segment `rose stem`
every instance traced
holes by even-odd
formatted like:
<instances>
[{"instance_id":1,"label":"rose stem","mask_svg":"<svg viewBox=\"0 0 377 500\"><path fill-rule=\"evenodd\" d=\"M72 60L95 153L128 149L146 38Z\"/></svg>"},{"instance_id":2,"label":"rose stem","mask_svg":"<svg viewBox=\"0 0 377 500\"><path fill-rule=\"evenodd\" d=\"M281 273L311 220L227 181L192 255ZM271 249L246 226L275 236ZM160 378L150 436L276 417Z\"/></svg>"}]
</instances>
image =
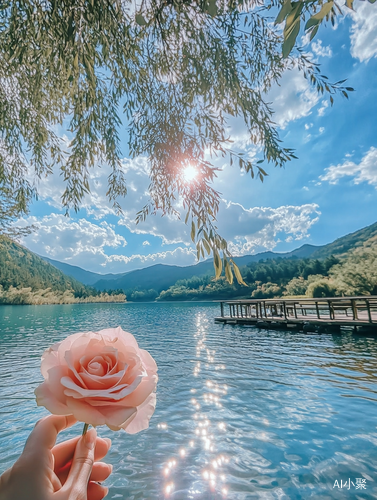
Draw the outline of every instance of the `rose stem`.
<instances>
[{"instance_id":1,"label":"rose stem","mask_svg":"<svg viewBox=\"0 0 377 500\"><path fill-rule=\"evenodd\" d=\"M85 423L83 429L82 435L83 437L86 433L88 429L90 424Z\"/></svg>"}]
</instances>

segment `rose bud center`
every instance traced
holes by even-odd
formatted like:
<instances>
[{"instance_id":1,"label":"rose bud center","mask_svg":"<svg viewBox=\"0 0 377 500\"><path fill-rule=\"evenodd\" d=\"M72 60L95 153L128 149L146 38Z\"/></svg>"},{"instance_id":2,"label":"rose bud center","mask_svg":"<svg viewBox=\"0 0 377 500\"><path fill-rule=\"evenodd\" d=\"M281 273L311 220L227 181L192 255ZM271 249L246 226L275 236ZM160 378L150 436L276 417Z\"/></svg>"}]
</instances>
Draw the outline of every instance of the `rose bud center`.
<instances>
[{"instance_id":1,"label":"rose bud center","mask_svg":"<svg viewBox=\"0 0 377 500\"><path fill-rule=\"evenodd\" d=\"M93 375L102 376L106 374L108 369L108 365L104 361L102 358L97 356L90 361L87 366L87 371L88 373Z\"/></svg>"}]
</instances>

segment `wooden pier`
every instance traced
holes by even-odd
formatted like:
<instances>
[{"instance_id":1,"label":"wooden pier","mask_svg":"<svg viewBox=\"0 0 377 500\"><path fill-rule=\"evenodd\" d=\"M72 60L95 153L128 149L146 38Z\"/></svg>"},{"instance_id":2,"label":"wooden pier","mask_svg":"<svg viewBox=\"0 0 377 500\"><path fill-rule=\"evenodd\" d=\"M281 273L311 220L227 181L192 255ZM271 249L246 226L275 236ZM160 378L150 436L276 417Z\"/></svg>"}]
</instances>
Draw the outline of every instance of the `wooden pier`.
<instances>
[{"instance_id":1,"label":"wooden pier","mask_svg":"<svg viewBox=\"0 0 377 500\"><path fill-rule=\"evenodd\" d=\"M227 301L220 301L221 315L215 318L215 322L221 322L225 324L235 324L254 325L261 328L297 328L307 331L336 331L343 327L353 327L363 331L369 331L377 334L377 296L362 296L360 297L350 297L294 299L258 299Z\"/></svg>"}]
</instances>

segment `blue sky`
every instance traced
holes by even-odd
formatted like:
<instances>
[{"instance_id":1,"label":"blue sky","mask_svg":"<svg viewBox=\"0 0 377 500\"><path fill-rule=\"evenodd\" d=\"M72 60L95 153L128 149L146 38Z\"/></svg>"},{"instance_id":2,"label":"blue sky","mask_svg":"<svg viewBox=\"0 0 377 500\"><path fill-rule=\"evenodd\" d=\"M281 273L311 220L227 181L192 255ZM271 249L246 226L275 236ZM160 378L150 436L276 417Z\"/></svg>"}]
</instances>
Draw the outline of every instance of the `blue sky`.
<instances>
[{"instance_id":1,"label":"blue sky","mask_svg":"<svg viewBox=\"0 0 377 500\"><path fill-rule=\"evenodd\" d=\"M275 119L285 146L294 148L299 159L289 163L282 169L266 166L268 176L263 184L220 160L215 164L222 169L215 184L222 198L218 221L219 232L227 239L234 255L243 255L268 250L285 253L306 243L321 245L366 226L376 221L377 182L377 7L366 2L355 2L355 12L347 14L335 28L322 27L313 42L304 48L320 62L322 71L333 82L347 77L347 85L356 88L348 100L338 96L331 108L327 99L317 95L298 71L289 71L284 75L280 85L273 88L268 96L275 110ZM107 168L92 171L92 194L86 198L79 213L66 218L59 202L64 188L59 172L40 182L40 199L33 204L27 222L37 224L38 230L21 242L36 253L98 273L123 272L160 263L180 265L195 264L197 255L190 243L189 228L182 222L168 217L152 216L137 227L134 222L135 214L147 202L148 168L146 158L125 159L123 163L128 184L128 196L120 202L125 214L116 217L106 197ZM235 120L230 125L230 132L237 148L253 157L258 155L256 148L249 143L242 123ZM127 138L124 134L124 152Z\"/></svg>"}]
</instances>

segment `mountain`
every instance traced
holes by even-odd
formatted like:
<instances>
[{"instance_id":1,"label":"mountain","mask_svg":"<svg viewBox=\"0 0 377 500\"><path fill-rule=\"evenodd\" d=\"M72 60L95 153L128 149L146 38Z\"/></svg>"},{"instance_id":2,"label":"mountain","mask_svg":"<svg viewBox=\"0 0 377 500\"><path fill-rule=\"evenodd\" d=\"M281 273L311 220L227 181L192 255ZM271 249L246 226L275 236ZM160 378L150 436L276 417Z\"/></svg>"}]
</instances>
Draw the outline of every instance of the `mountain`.
<instances>
[{"instance_id":1,"label":"mountain","mask_svg":"<svg viewBox=\"0 0 377 500\"><path fill-rule=\"evenodd\" d=\"M163 274L162 269L167 272L166 283L174 284L179 279L185 279L190 278L195 275L201 275L213 272L213 264L212 259L208 259L200 263L190 266L183 267L160 264L137 270L116 274L100 274L85 270L79 267L51 259L47 257L41 256L39 257L51 264L68 276L72 277L86 285L93 286L99 290L124 288L122 284L127 283L129 277L129 283L135 286L127 286L128 289L136 287L148 288L143 283L149 283L149 288L155 288L155 276L152 280L148 279L148 275L152 272L156 272L160 278ZM279 253L268 251L255 254L235 258L237 265L241 266L246 265L251 262L256 262L260 260L282 258L307 258L322 247L306 244L288 253ZM169 277L171 274L173 278L173 283ZM160 270L158 266L162 266ZM181 276L177 278L173 277Z\"/></svg>"},{"instance_id":2,"label":"mountain","mask_svg":"<svg viewBox=\"0 0 377 500\"><path fill-rule=\"evenodd\" d=\"M4 236L0 236L0 284L6 291L10 286L26 288L30 287L34 290L47 289L49 288L54 291L63 291L70 290L76 293L81 294L86 291L86 287L75 279L64 275L61 271L32 252L8 238Z\"/></svg>"},{"instance_id":3,"label":"mountain","mask_svg":"<svg viewBox=\"0 0 377 500\"><path fill-rule=\"evenodd\" d=\"M318 248L315 252L312 253L311 258L322 259L326 258L332 255L339 255L343 254L352 249L362 246L365 241L377 235L377 222L373 224L355 232L347 235L343 237L337 239L333 242L326 245Z\"/></svg>"},{"instance_id":4,"label":"mountain","mask_svg":"<svg viewBox=\"0 0 377 500\"><path fill-rule=\"evenodd\" d=\"M49 257L39 256L44 260L63 272L65 275L70 276L74 278L82 283L86 285L92 285L98 281L102 279L109 280L117 279L128 273L114 274L110 273L104 275L85 270L77 266L75 266L48 258Z\"/></svg>"},{"instance_id":5,"label":"mountain","mask_svg":"<svg viewBox=\"0 0 377 500\"><path fill-rule=\"evenodd\" d=\"M170 265L158 264L149 267L120 274L111 274L103 275L86 271L78 267L56 261L43 257L47 261L54 265L68 275L78 279L85 284L94 286L98 291L123 289L126 293L135 290L146 290L153 289L159 293L173 285L179 280L191 278L195 276L214 275L213 262L211 258L197 264L183 267ZM239 267L262 260L274 259L307 258L324 259L329 256L342 254L352 248L362 245L363 242L377 234L377 222L372 225L338 239L333 242L323 246L317 246L306 244L290 252L280 253L268 251L252 255L237 257L234 260Z\"/></svg>"},{"instance_id":6,"label":"mountain","mask_svg":"<svg viewBox=\"0 0 377 500\"><path fill-rule=\"evenodd\" d=\"M189 279L195 276L214 275L213 260L211 258L197 264L183 267L170 265L158 264L142 269L131 271L115 279L110 280L102 279L92 285L98 290L121 289L128 293L133 290L146 290L153 289L159 293L173 285L179 280L185 279ZM277 253L269 251L256 254L239 257L235 257L234 260L239 267L262 260L282 258L304 258L308 257L314 252L320 249L321 247L310 245L305 245L293 251L285 253Z\"/></svg>"}]
</instances>

